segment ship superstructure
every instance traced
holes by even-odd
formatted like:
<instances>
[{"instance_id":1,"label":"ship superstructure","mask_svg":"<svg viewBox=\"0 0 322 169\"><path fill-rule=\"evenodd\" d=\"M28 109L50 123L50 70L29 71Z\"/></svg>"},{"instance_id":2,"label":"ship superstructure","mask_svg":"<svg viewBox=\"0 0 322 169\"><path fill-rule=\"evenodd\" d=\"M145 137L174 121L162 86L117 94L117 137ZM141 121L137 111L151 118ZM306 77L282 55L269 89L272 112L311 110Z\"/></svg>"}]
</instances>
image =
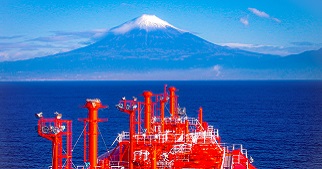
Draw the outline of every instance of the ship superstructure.
<instances>
[{"instance_id":1,"label":"ship superstructure","mask_svg":"<svg viewBox=\"0 0 322 169\"><path fill-rule=\"evenodd\" d=\"M129 114L129 131L122 131L116 138L117 144L114 148L99 156L97 153L97 138L98 136L97 123L106 119L98 119L98 110L104 107L99 99L88 99L84 107L88 108L88 118L81 119L84 123L84 161L86 165L82 166L74 166L77 168L101 169L124 168L134 169L135 168L146 169L167 168L171 169L188 168L238 169L256 169L252 164L252 157L248 158L247 151L240 145L228 145L221 142L218 130L203 120L203 108L199 108L198 118L192 118L187 116L186 109L178 106L178 98L175 87L166 88L165 85L163 94L155 94L150 91L143 91L144 101L139 101L135 96L128 101L124 96L115 107L120 111ZM38 131L39 135L46 138L50 137L57 137L59 141L65 136L68 143L71 141L71 134L69 121L61 121L61 119L48 119L40 117L38 124ZM49 139L53 141L53 153L53 163L52 168L56 169L61 168L73 168L71 158L71 152L65 154L61 152L62 143L58 145L58 149L54 145L54 139ZM60 132L55 133L51 131L46 133L42 129L47 128L58 128ZM63 131L62 122L68 122L67 127L68 131ZM68 162L62 163L63 158Z\"/></svg>"}]
</instances>

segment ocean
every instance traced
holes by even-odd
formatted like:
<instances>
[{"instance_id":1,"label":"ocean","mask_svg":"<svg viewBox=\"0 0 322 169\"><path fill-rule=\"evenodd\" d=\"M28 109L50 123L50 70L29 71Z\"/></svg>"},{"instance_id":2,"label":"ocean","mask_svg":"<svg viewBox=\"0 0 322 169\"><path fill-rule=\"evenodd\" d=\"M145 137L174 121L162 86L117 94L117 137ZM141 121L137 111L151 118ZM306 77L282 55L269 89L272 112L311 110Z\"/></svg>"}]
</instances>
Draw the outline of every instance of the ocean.
<instances>
[{"instance_id":1,"label":"ocean","mask_svg":"<svg viewBox=\"0 0 322 169\"><path fill-rule=\"evenodd\" d=\"M37 135L35 127L38 123L34 113L43 112L44 117L54 117L53 113L57 111L63 114L63 119L73 120L73 161L75 165L83 165L82 160L83 138L78 139L83 129L83 123L76 119L87 117L87 109L82 108L87 98L97 98L110 107L99 111L99 117L108 118L108 122L100 123L99 127L102 134L99 138L99 152L103 153L110 148L118 133L124 130L128 132L128 115L117 110L114 105L124 96L128 97L138 96L139 100L143 100L141 93L147 89L155 93L163 93L163 85L174 86L178 89L180 107L186 107L188 116L197 118L199 106L204 108L204 120L218 129L223 142L241 144L248 150L248 154L253 157L255 166L260 169L281 169L287 168L294 169L299 168L322 169L322 81L90 81L54 82L0 82L0 168L12 169L25 168L33 168L37 169L46 168L51 165L51 142Z\"/></svg>"}]
</instances>

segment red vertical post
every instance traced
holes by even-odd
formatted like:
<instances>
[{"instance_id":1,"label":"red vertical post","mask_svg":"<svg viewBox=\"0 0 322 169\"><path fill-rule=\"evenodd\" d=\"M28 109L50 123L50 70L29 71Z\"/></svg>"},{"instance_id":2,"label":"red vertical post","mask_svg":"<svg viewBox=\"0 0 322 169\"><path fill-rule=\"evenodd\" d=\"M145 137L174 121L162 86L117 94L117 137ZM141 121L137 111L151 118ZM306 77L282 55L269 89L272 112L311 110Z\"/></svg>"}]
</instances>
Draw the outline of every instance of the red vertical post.
<instances>
[{"instance_id":1,"label":"red vertical post","mask_svg":"<svg viewBox=\"0 0 322 169\"><path fill-rule=\"evenodd\" d=\"M54 133L51 138L52 138L52 167L53 169L57 169L61 167L62 167L62 133L59 132L61 131L56 131L59 133ZM54 124L54 128L60 128L61 124L61 120L56 118L54 119L53 120Z\"/></svg>"},{"instance_id":2,"label":"red vertical post","mask_svg":"<svg viewBox=\"0 0 322 169\"><path fill-rule=\"evenodd\" d=\"M66 148L67 146L66 162L67 160L66 165L66 169L68 169L72 168L72 132L71 121L67 121L66 123L67 123L66 141L67 145Z\"/></svg>"},{"instance_id":3,"label":"red vertical post","mask_svg":"<svg viewBox=\"0 0 322 169\"><path fill-rule=\"evenodd\" d=\"M171 117L177 116L176 115L176 103L177 101L175 93L176 89L175 87L171 87L169 88L170 94L170 111Z\"/></svg>"},{"instance_id":4,"label":"red vertical post","mask_svg":"<svg viewBox=\"0 0 322 169\"><path fill-rule=\"evenodd\" d=\"M53 139L52 146L52 169L58 169L59 163L58 165L59 161L58 163L59 159L58 157L59 151L59 139L58 137L54 137Z\"/></svg>"},{"instance_id":5,"label":"red vertical post","mask_svg":"<svg viewBox=\"0 0 322 169\"><path fill-rule=\"evenodd\" d=\"M157 163L156 152L156 148L154 147L152 147L152 152L151 165L151 169L157 169Z\"/></svg>"},{"instance_id":6,"label":"red vertical post","mask_svg":"<svg viewBox=\"0 0 322 169\"><path fill-rule=\"evenodd\" d=\"M161 118L160 116L161 124L161 131L163 134L164 130L164 117L165 107L165 103L164 99L160 101L160 114Z\"/></svg>"},{"instance_id":7,"label":"red vertical post","mask_svg":"<svg viewBox=\"0 0 322 169\"><path fill-rule=\"evenodd\" d=\"M126 113L130 115L130 122L129 127L130 133L130 139L129 155L129 169L133 169L134 167L133 160L134 144L135 126L135 113L138 107L141 107L137 105L136 99L135 97L133 101L128 101L124 99L121 100L124 100L120 102L117 106L117 108L121 111ZM124 150L123 155L120 155L120 161L122 161L122 157L123 157L125 151ZM120 147L122 147L121 144L120 142ZM121 151L120 152L121 154Z\"/></svg>"},{"instance_id":8,"label":"red vertical post","mask_svg":"<svg viewBox=\"0 0 322 169\"><path fill-rule=\"evenodd\" d=\"M85 107L89 110L88 114L89 128L89 155L90 169L95 169L97 165L98 145L98 110L101 108L105 108L107 107L102 105L100 100L98 99L87 99L84 107Z\"/></svg>"},{"instance_id":9,"label":"red vertical post","mask_svg":"<svg viewBox=\"0 0 322 169\"><path fill-rule=\"evenodd\" d=\"M189 134L189 121L187 120L185 120L185 134Z\"/></svg>"},{"instance_id":10,"label":"red vertical post","mask_svg":"<svg viewBox=\"0 0 322 169\"><path fill-rule=\"evenodd\" d=\"M189 135L189 121L187 120L185 120L185 131L184 135L185 133L184 138L186 143L187 142L187 138L186 140L188 133Z\"/></svg>"},{"instance_id":11,"label":"red vertical post","mask_svg":"<svg viewBox=\"0 0 322 169\"><path fill-rule=\"evenodd\" d=\"M152 92L148 91L145 91L143 94L145 100L145 104L144 119L144 123L145 123L144 125L147 133L150 133L151 127L151 121L152 105L152 101L151 96L153 95Z\"/></svg>"},{"instance_id":12,"label":"red vertical post","mask_svg":"<svg viewBox=\"0 0 322 169\"><path fill-rule=\"evenodd\" d=\"M164 130L164 125L165 109L165 103L167 100L167 94L166 89L167 85L164 85L164 92L162 98L160 100L160 113L161 127L161 131L163 134Z\"/></svg>"},{"instance_id":13,"label":"red vertical post","mask_svg":"<svg viewBox=\"0 0 322 169\"><path fill-rule=\"evenodd\" d=\"M87 147L88 149L87 144L87 138L86 140L87 136L87 129L86 125L87 127L86 123L87 123L85 119L84 122L84 163L87 162Z\"/></svg>"},{"instance_id":14,"label":"red vertical post","mask_svg":"<svg viewBox=\"0 0 322 169\"><path fill-rule=\"evenodd\" d=\"M202 126L203 124L203 110L201 106L199 109L199 116L198 114L199 118L199 121Z\"/></svg>"}]
</instances>

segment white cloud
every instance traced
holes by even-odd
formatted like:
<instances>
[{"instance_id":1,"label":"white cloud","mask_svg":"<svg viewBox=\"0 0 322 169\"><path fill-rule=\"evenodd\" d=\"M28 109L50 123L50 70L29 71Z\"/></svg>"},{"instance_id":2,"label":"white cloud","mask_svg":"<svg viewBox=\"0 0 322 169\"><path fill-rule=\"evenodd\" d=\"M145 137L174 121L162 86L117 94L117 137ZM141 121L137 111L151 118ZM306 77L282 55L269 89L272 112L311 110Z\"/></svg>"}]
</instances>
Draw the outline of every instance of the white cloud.
<instances>
[{"instance_id":1,"label":"white cloud","mask_svg":"<svg viewBox=\"0 0 322 169\"><path fill-rule=\"evenodd\" d=\"M267 54L277 55L284 56L292 54L296 54L301 53L305 51L312 50L316 50L320 48L322 46L320 45L304 45L298 46L300 45L294 46L285 46L269 45L257 44L237 43L224 43L220 45L227 46L232 48L236 48L248 51L260 53ZM308 42L295 42L295 44L291 43L294 45L299 44L311 44Z\"/></svg>"},{"instance_id":2,"label":"white cloud","mask_svg":"<svg viewBox=\"0 0 322 169\"><path fill-rule=\"evenodd\" d=\"M263 46L261 45L250 44L242 43L225 43L221 45L232 47L230 48L257 48Z\"/></svg>"},{"instance_id":3,"label":"white cloud","mask_svg":"<svg viewBox=\"0 0 322 169\"><path fill-rule=\"evenodd\" d=\"M22 60L37 57L45 56L54 54L68 51L91 44L92 42L96 41L100 38L105 35L108 30L106 29L93 29L95 30L79 31L72 32L64 31L52 31L53 35L26 39L27 37L20 35L14 36L0 36L0 61ZM23 41L21 37L25 37Z\"/></svg>"},{"instance_id":4,"label":"white cloud","mask_svg":"<svg viewBox=\"0 0 322 169\"><path fill-rule=\"evenodd\" d=\"M216 64L213 68L214 73L215 71L215 74L217 77L220 76L222 67L221 66L217 64L217 66Z\"/></svg>"},{"instance_id":5,"label":"white cloud","mask_svg":"<svg viewBox=\"0 0 322 169\"><path fill-rule=\"evenodd\" d=\"M4 61L8 59L8 53L1 51L0 52L0 61Z\"/></svg>"},{"instance_id":6,"label":"white cloud","mask_svg":"<svg viewBox=\"0 0 322 169\"><path fill-rule=\"evenodd\" d=\"M280 22L282 21L277 18L271 18L278 23L282 23Z\"/></svg>"},{"instance_id":7,"label":"white cloud","mask_svg":"<svg viewBox=\"0 0 322 169\"><path fill-rule=\"evenodd\" d=\"M248 10L252 12L254 14L260 17L269 18L270 16L266 13L255 8L248 8Z\"/></svg>"},{"instance_id":8,"label":"white cloud","mask_svg":"<svg viewBox=\"0 0 322 169\"><path fill-rule=\"evenodd\" d=\"M30 51L32 50L26 51L21 51L9 50L1 52L0 53L0 61L8 61L23 60L33 58L34 58L36 54L36 56L44 56L54 54L53 52L54 51L46 50L40 49L42 50Z\"/></svg>"},{"instance_id":9,"label":"white cloud","mask_svg":"<svg viewBox=\"0 0 322 169\"><path fill-rule=\"evenodd\" d=\"M73 32L69 31L53 31L54 35L42 37L38 37L33 39L28 40L30 41L36 41L47 42L64 41L68 41L78 39L90 39L95 40L100 38L105 35L108 30L109 29L93 29L95 30L83 31L77 31Z\"/></svg>"},{"instance_id":10,"label":"white cloud","mask_svg":"<svg viewBox=\"0 0 322 169\"><path fill-rule=\"evenodd\" d=\"M240 22L246 26L249 25L249 22L247 17L242 17L244 18L240 18Z\"/></svg>"},{"instance_id":11,"label":"white cloud","mask_svg":"<svg viewBox=\"0 0 322 169\"><path fill-rule=\"evenodd\" d=\"M254 14L259 17L264 18L270 19L278 23L281 23L281 20L277 18L273 17L270 16L270 15L263 11L261 11L255 8L248 8L248 10Z\"/></svg>"},{"instance_id":12,"label":"white cloud","mask_svg":"<svg viewBox=\"0 0 322 169\"><path fill-rule=\"evenodd\" d=\"M46 42L53 42L62 41L66 41L71 40L71 37L65 36L49 36L45 37L40 37L29 40L29 41L33 41Z\"/></svg>"},{"instance_id":13,"label":"white cloud","mask_svg":"<svg viewBox=\"0 0 322 169\"><path fill-rule=\"evenodd\" d=\"M53 31L53 34L54 32L56 36L67 36L75 38L99 38L105 35L108 31L108 29L93 29L95 30L79 31Z\"/></svg>"},{"instance_id":14,"label":"white cloud","mask_svg":"<svg viewBox=\"0 0 322 169\"><path fill-rule=\"evenodd\" d=\"M80 45L74 45L74 43L58 41L54 41L50 43L47 42L49 41L30 41L26 42L20 42L0 43L1 52L0 55L0 61L6 61L21 60L33 58L43 56L45 56L70 50L80 47Z\"/></svg>"},{"instance_id":15,"label":"white cloud","mask_svg":"<svg viewBox=\"0 0 322 169\"><path fill-rule=\"evenodd\" d=\"M12 39L22 38L24 36L20 35L16 35L14 36L0 36L0 40L7 39L7 40Z\"/></svg>"}]
</instances>

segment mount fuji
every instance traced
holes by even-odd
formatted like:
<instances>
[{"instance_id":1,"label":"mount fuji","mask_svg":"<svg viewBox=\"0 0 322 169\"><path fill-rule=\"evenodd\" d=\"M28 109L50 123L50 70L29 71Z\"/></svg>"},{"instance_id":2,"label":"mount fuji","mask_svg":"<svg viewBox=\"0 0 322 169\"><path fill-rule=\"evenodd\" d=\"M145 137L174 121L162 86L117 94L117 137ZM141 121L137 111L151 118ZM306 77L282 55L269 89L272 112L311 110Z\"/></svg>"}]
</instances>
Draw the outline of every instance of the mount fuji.
<instances>
[{"instance_id":1,"label":"mount fuji","mask_svg":"<svg viewBox=\"0 0 322 169\"><path fill-rule=\"evenodd\" d=\"M0 80L100 80L100 79L107 80L179 80L244 79L321 79L322 69L321 54L322 50L310 52L310 59L307 58L305 53L297 55L284 57L250 52L218 45L209 42L187 31L179 29L165 21L153 15L143 15L111 29L98 41L90 45L78 49L63 53L21 61L3 62L0 63Z\"/></svg>"},{"instance_id":2,"label":"mount fuji","mask_svg":"<svg viewBox=\"0 0 322 169\"><path fill-rule=\"evenodd\" d=\"M95 43L86 47L64 54L71 56L78 52L78 54L95 57L99 57L119 59L136 59L159 60L183 60L186 58L190 58L193 56L203 54L223 54L226 50L229 54L231 49L214 44L207 41L186 31L181 30L164 21L153 15L142 15L142 16L134 19L114 28L110 29L102 39ZM62 55L57 56L61 57Z\"/></svg>"}]
</instances>

